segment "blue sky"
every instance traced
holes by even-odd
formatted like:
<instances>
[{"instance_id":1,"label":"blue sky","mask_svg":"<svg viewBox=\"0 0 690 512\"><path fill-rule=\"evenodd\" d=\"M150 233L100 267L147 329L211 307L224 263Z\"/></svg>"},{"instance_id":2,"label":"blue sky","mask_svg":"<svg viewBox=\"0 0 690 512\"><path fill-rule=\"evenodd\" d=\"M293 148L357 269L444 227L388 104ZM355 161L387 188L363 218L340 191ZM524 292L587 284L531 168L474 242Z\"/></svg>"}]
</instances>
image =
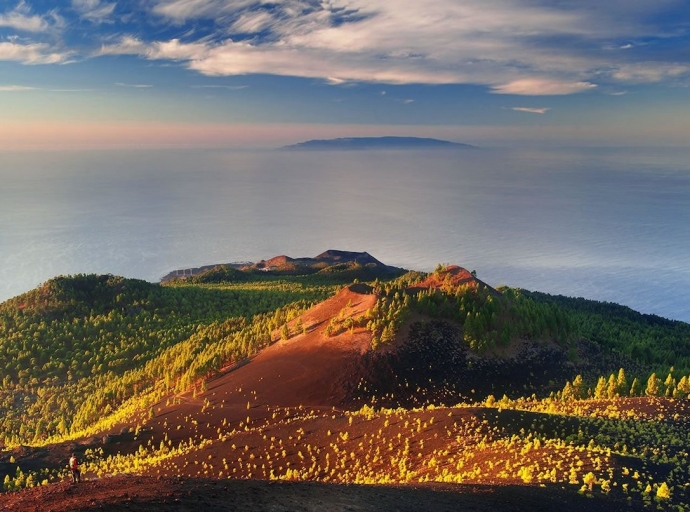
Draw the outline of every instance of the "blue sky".
<instances>
[{"instance_id":1,"label":"blue sky","mask_svg":"<svg viewBox=\"0 0 690 512\"><path fill-rule=\"evenodd\" d=\"M0 148L261 145L279 144L319 136L377 135L390 134L433 136L488 145L523 144L690 145L690 11L685 0L491 0L257 0L66 0L0 1Z\"/></svg>"}]
</instances>

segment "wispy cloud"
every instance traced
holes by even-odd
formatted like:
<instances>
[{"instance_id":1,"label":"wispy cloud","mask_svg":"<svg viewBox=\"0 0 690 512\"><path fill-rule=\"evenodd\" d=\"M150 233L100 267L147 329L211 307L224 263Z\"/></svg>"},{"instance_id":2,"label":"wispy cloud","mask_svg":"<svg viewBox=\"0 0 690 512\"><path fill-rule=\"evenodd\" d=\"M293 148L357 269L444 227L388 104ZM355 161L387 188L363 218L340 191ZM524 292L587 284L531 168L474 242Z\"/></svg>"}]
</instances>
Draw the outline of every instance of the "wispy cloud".
<instances>
[{"instance_id":1,"label":"wispy cloud","mask_svg":"<svg viewBox=\"0 0 690 512\"><path fill-rule=\"evenodd\" d=\"M157 3L152 11L177 23L209 17L213 12L221 19L227 14L229 25L216 28L231 34L231 38L213 42L216 38L190 43L175 39L165 42L151 42L145 50L136 49L136 53L151 59L186 60L191 69L210 76L238 75L256 73L322 78L332 85L361 81L397 84L412 83L444 84L459 83L483 83L492 87L494 92L510 94L569 94L590 88L594 85L581 79L588 64L582 59L561 57L562 65L558 70L556 59L543 55L543 49L531 47L530 36L544 32L574 34L590 31L578 11L529 6L518 0L500 0L499 9L476 0L468 0L460 4L446 0L432 0L422 3L406 0L392 4L383 0L347 0L341 4L322 3L318 8L298 0L291 0L267 7L260 1L233 2L231 6L217 0L165 0ZM233 39L232 33L263 32L264 36L245 41ZM558 79L531 78L542 67L551 67L544 75L558 75ZM572 68L575 61L580 68Z\"/></svg>"},{"instance_id":2,"label":"wispy cloud","mask_svg":"<svg viewBox=\"0 0 690 512\"><path fill-rule=\"evenodd\" d=\"M97 24L112 22L112 16L116 6L116 2L103 2L100 0L72 0L72 6L79 14L81 18Z\"/></svg>"},{"instance_id":3,"label":"wispy cloud","mask_svg":"<svg viewBox=\"0 0 690 512\"><path fill-rule=\"evenodd\" d=\"M16 85L2 85L0 88L0 92L15 92L38 91L44 91L60 93L72 93L89 92L95 90L88 88L47 88L47 89L30 86Z\"/></svg>"},{"instance_id":4,"label":"wispy cloud","mask_svg":"<svg viewBox=\"0 0 690 512\"><path fill-rule=\"evenodd\" d=\"M237 90L241 90L249 87L246 85L192 85L191 88L200 89L220 89Z\"/></svg>"},{"instance_id":5,"label":"wispy cloud","mask_svg":"<svg viewBox=\"0 0 690 512\"><path fill-rule=\"evenodd\" d=\"M126 35L121 37L117 43L102 44L100 49L94 53L96 56L111 55L138 55L146 53L148 45L138 38L130 35Z\"/></svg>"},{"instance_id":6,"label":"wispy cloud","mask_svg":"<svg viewBox=\"0 0 690 512\"><path fill-rule=\"evenodd\" d=\"M41 32L46 30L50 27L48 21L42 16L32 14L29 6L24 1L20 1L18 5L13 10L0 14L0 27L6 27L21 31L32 32Z\"/></svg>"},{"instance_id":7,"label":"wispy cloud","mask_svg":"<svg viewBox=\"0 0 690 512\"><path fill-rule=\"evenodd\" d=\"M25 64L51 64L62 63L68 60L70 53L57 51L53 49L50 45L43 43L22 44L13 42L0 42L0 61L5 60L21 62Z\"/></svg>"},{"instance_id":8,"label":"wispy cloud","mask_svg":"<svg viewBox=\"0 0 690 512\"><path fill-rule=\"evenodd\" d=\"M270 13L258 11L260 12L251 12L242 14L229 28L230 32L238 34L250 34L257 33L270 28L274 25L274 18Z\"/></svg>"},{"instance_id":9,"label":"wispy cloud","mask_svg":"<svg viewBox=\"0 0 690 512\"><path fill-rule=\"evenodd\" d=\"M114 84L119 87L138 88L143 89L147 88L151 88L154 86L150 84L130 84L126 83L118 82Z\"/></svg>"},{"instance_id":10,"label":"wispy cloud","mask_svg":"<svg viewBox=\"0 0 690 512\"><path fill-rule=\"evenodd\" d=\"M68 13L97 24L112 23L112 31L95 30L92 45L86 51L80 41L79 51L89 56L134 54L146 59L174 61L207 76L270 74L319 79L331 84L362 82L398 84L480 84L497 94L532 95L557 95L572 94L594 89L597 85L613 87L642 82L683 82L690 78L690 57L685 51L690 17L680 0L635 0L600 2L533 0L424 0L327 0L319 1L307 0L148 0L144 2L120 2L100 0L71 0L71 7L35 14L24 1L0 16L0 25L37 34ZM64 55L56 40L28 41L23 44L50 44L41 54ZM53 62L48 57L33 62Z\"/></svg>"},{"instance_id":11,"label":"wispy cloud","mask_svg":"<svg viewBox=\"0 0 690 512\"><path fill-rule=\"evenodd\" d=\"M157 42L148 47L145 54L148 58L155 59L192 61L205 58L209 50L207 44L203 43L186 43L182 42L178 39L174 39L164 42Z\"/></svg>"},{"instance_id":12,"label":"wispy cloud","mask_svg":"<svg viewBox=\"0 0 690 512\"><path fill-rule=\"evenodd\" d=\"M492 92L499 94L528 95L563 95L581 92L595 88L597 85L587 82L566 82L542 78L526 78L513 81L505 84L497 85L492 87Z\"/></svg>"},{"instance_id":13,"label":"wispy cloud","mask_svg":"<svg viewBox=\"0 0 690 512\"><path fill-rule=\"evenodd\" d=\"M690 74L690 63L662 63L645 62L641 63L627 63L622 65L613 73L613 77L623 82L630 83L650 83L659 82L668 78L679 78Z\"/></svg>"},{"instance_id":14,"label":"wispy cloud","mask_svg":"<svg viewBox=\"0 0 690 512\"><path fill-rule=\"evenodd\" d=\"M72 93L89 92L94 91L94 89L86 88L76 88L74 89L48 89L49 92L68 93Z\"/></svg>"},{"instance_id":15,"label":"wispy cloud","mask_svg":"<svg viewBox=\"0 0 690 512\"><path fill-rule=\"evenodd\" d=\"M213 5L219 3L206 0L159 0L153 8L153 12L159 15L181 22L185 21L189 18L195 17L207 12L212 12Z\"/></svg>"},{"instance_id":16,"label":"wispy cloud","mask_svg":"<svg viewBox=\"0 0 690 512\"><path fill-rule=\"evenodd\" d=\"M230 2L226 0L158 0L152 8L152 12L157 15L170 19L177 23L183 23L189 20L203 19L206 18L215 19L228 13L237 12L249 7L263 4L264 0L237 0ZM299 5L300 1L288 0L286 4ZM284 2L276 2L277 6Z\"/></svg>"},{"instance_id":17,"label":"wispy cloud","mask_svg":"<svg viewBox=\"0 0 690 512\"><path fill-rule=\"evenodd\" d=\"M37 89L38 88L28 86L16 85L0 85L0 92L15 92L32 91Z\"/></svg>"},{"instance_id":18,"label":"wispy cloud","mask_svg":"<svg viewBox=\"0 0 690 512\"><path fill-rule=\"evenodd\" d=\"M537 114L543 114L547 113L551 109L547 107L540 108L522 107L511 107L510 109L515 111L522 112Z\"/></svg>"}]
</instances>

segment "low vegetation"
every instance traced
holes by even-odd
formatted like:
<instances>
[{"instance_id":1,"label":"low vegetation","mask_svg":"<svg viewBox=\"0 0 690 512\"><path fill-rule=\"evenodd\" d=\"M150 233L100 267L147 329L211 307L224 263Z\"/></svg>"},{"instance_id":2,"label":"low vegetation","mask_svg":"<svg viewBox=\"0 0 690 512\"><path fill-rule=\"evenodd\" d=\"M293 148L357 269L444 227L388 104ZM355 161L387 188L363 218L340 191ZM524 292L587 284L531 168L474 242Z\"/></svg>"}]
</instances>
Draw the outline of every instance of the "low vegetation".
<instances>
[{"instance_id":1,"label":"low vegetation","mask_svg":"<svg viewBox=\"0 0 690 512\"><path fill-rule=\"evenodd\" d=\"M87 430L102 428L93 424L115 414L123 406L128 411L144 407L163 393L193 387L199 380L226 364L243 360L270 343L272 332L312 304L329 296L336 289L331 285L315 285L284 281L231 284L205 288L185 285L163 286L111 276L83 275L53 279L38 289L0 305L0 364L2 379L0 383L0 443L7 445L48 443Z\"/></svg>"}]
</instances>

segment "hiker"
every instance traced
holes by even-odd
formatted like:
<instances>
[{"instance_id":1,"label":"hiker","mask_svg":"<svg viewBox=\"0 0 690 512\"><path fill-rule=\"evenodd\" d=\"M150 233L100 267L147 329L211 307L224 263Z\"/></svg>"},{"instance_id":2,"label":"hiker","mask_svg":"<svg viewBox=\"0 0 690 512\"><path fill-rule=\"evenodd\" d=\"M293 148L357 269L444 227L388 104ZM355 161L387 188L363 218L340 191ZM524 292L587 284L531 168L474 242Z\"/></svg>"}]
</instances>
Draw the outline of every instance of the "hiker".
<instances>
[{"instance_id":1,"label":"hiker","mask_svg":"<svg viewBox=\"0 0 690 512\"><path fill-rule=\"evenodd\" d=\"M69 460L69 468L71 472L72 476L72 480L74 484L80 482L80 474L79 463L75 453L73 453Z\"/></svg>"}]
</instances>

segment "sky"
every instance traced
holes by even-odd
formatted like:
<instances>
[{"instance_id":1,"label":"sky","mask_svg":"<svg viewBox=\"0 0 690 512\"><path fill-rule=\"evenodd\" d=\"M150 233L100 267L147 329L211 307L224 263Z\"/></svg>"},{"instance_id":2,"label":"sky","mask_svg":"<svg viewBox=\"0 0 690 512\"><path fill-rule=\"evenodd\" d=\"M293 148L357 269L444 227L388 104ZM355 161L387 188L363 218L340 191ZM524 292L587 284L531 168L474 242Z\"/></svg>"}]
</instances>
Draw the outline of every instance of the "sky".
<instances>
[{"instance_id":1,"label":"sky","mask_svg":"<svg viewBox=\"0 0 690 512\"><path fill-rule=\"evenodd\" d=\"M487 145L535 145L690 146L690 12L686 0L115 0L0 0L0 149L156 147L268 147L307 139L346 136L405 135L427 136Z\"/></svg>"}]
</instances>

